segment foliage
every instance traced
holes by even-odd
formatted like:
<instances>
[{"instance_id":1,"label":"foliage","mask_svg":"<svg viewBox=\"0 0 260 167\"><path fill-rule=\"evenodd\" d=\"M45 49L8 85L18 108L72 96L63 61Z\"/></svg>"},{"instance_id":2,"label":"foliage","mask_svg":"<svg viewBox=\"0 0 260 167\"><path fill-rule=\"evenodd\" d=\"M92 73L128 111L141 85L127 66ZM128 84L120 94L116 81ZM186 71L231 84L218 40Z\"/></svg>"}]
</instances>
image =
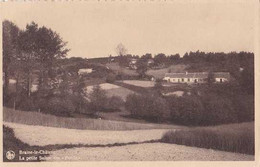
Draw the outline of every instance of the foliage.
<instances>
[{"instance_id":1,"label":"foliage","mask_svg":"<svg viewBox=\"0 0 260 167\"><path fill-rule=\"evenodd\" d=\"M62 115L62 116L66 115L68 116L75 111L75 107L71 100L69 98L65 97L54 97L49 99L47 104L46 105L44 110L50 112L55 115L60 115L58 116Z\"/></svg>"},{"instance_id":2,"label":"foliage","mask_svg":"<svg viewBox=\"0 0 260 167\"><path fill-rule=\"evenodd\" d=\"M155 55L154 60L156 65L160 65L165 64L166 61L167 63L167 58L165 54L161 53L158 53L160 54Z\"/></svg>"},{"instance_id":3,"label":"foliage","mask_svg":"<svg viewBox=\"0 0 260 167\"><path fill-rule=\"evenodd\" d=\"M252 95L245 94L241 95L241 88L230 85L221 84L219 85L214 85L210 86L204 85L189 90L189 94L187 93L180 97L174 96L169 96L161 97L159 93L146 92L142 95L128 95L126 102L126 109L134 116L145 119L151 119L151 118L160 120L169 121L176 124L191 125L200 125L205 126L210 125L214 125L226 123L230 123L250 121L254 120L254 99ZM162 105L165 107L161 107L160 111L156 114L152 112L155 108ZM160 103L154 102L159 99L161 99ZM168 116L164 117L162 113Z\"/></svg>"},{"instance_id":4,"label":"foliage","mask_svg":"<svg viewBox=\"0 0 260 167\"><path fill-rule=\"evenodd\" d=\"M241 123L241 124L214 126L216 127L206 127L204 128L200 127L191 129L176 131L170 131L163 135L162 141L168 143L180 144L189 146L206 148L211 149L216 149L226 151L236 152L241 153L250 154L254 155L255 153L254 127L253 123Z\"/></svg>"},{"instance_id":5,"label":"foliage","mask_svg":"<svg viewBox=\"0 0 260 167\"><path fill-rule=\"evenodd\" d=\"M108 101L106 94L107 93L103 90L101 88L99 85L94 85L92 91L88 96L90 102L89 105L91 110L93 110L93 112L99 112L103 110L105 110L105 109L107 105L107 99Z\"/></svg>"},{"instance_id":6,"label":"foliage","mask_svg":"<svg viewBox=\"0 0 260 167\"><path fill-rule=\"evenodd\" d=\"M107 75L106 80L107 83L114 83L116 80L116 75L111 73Z\"/></svg>"},{"instance_id":7,"label":"foliage","mask_svg":"<svg viewBox=\"0 0 260 167\"><path fill-rule=\"evenodd\" d=\"M144 118L150 120L160 122L165 120L168 116L168 107L165 100L162 98L157 96L141 95L132 94L127 96L126 103L125 105L127 110L131 113L132 116L140 118Z\"/></svg>"},{"instance_id":8,"label":"foliage","mask_svg":"<svg viewBox=\"0 0 260 167\"><path fill-rule=\"evenodd\" d=\"M107 111L120 111L121 107L125 106L124 105L124 102L121 97L117 96L113 96L109 98L108 97L108 102L106 108Z\"/></svg>"},{"instance_id":9,"label":"foliage","mask_svg":"<svg viewBox=\"0 0 260 167\"><path fill-rule=\"evenodd\" d=\"M138 59L137 64L136 62L137 69L138 70L136 70L139 75L141 78L145 77L146 74L145 74L148 69L147 63L146 60L142 59Z\"/></svg>"}]
</instances>

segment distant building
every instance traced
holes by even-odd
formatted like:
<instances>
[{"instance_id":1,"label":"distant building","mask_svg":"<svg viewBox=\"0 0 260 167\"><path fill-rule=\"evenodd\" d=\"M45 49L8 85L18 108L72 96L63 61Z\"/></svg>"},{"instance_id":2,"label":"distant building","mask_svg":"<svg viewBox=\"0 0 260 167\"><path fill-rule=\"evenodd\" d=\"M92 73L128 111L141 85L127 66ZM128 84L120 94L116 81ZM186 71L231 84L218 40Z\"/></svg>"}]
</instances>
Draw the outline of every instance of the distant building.
<instances>
[{"instance_id":1,"label":"distant building","mask_svg":"<svg viewBox=\"0 0 260 167\"><path fill-rule=\"evenodd\" d=\"M137 69L136 62L137 64L137 59L136 58L132 58L129 63L129 67L132 69Z\"/></svg>"},{"instance_id":2,"label":"distant building","mask_svg":"<svg viewBox=\"0 0 260 167\"><path fill-rule=\"evenodd\" d=\"M166 73L164 78L162 79L168 82L175 83L206 83L209 76L209 73L207 72L189 73L188 72L184 73ZM215 82L219 83L228 82L230 79L230 73L228 72L215 72L214 74L213 72L213 77L215 81Z\"/></svg>"},{"instance_id":3,"label":"distant building","mask_svg":"<svg viewBox=\"0 0 260 167\"><path fill-rule=\"evenodd\" d=\"M152 66L154 64L154 60L152 59L148 59L147 64L148 66Z\"/></svg>"},{"instance_id":4,"label":"distant building","mask_svg":"<svg viewBox=\"0 0 260 167\"><path fill-rule=\"evenodd\" d=\"M78 74L78 75L82 75L92 73L93 71L93 69L91 68L86 68L84 69L79 69Z\"/></svg>"}]
</instances>

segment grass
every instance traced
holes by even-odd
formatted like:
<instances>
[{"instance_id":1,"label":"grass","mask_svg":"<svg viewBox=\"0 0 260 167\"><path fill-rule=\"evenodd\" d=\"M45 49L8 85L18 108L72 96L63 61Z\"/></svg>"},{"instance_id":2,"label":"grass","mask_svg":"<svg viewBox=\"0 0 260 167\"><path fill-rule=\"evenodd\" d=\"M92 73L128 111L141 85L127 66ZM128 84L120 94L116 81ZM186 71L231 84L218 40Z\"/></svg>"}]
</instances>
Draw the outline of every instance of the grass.
<instances>
[{"instance_id":1,"label":"grass","mask_svg":"<svg viewBox=\"0 0 260 167\"><path fill-rule=\"evenodd\" d=\"M24 124L29 125L36 125L54 127L64 128L75 129L79 129L100 130L129 130L150 129L155 129L172 128L175 126L169 126L157 124L144 123L128 122L119 121L103 120L96 119L82 118L60 117L52 115L37 112L21 111L11 109L7 108L3 108L3 120L6 122L11 122Z\"/></svg>"},{"instance_id":2,"label":"grass","mask_svg":"<svg viewBox=\"0 0 260 167\"><path fill-rule=\"evenodd\" d=\"M254 121L249 123L242 123L238 124L222 125L210 127L199 127L188 129L181 130L177 131L169 131L162 137L162 141L167 143L171 143L190 146L200 147L204 148L221 150L225 151L242 153L254 155L255 154L254 131Z\"/></svg>"},{"instance_id":3,"label":"grass","mask_svg":"<svg viewBox=\"0 0 260 167\"><path fill-rule=\"evenodd\" d=\"M106 90L106 94L110 97L114 96L118 96L118 97L122 98L122 100L126 101L126 99L127 95L132 94L134 94L134 92L128 89L121 87L118 88Z\"/></svg>"},{"instance_id":4,"label":"grass","mask_svg":"<svg viewBox=\"0 0 260 167\"><path fill-rule=\"evenodd\" d=\"M100 84L101 89L103 89L106 93L106 94L108 97L117 96L121 98L125 101L127 96L127 95L135 93L135 92L132 91L126 88L113 84L107 83L102 83L104 84ZM94 86L88 86L86 87L87 93L90 93L92 91L93 87Z\"/></svg>"},{"instance_id":5,"label":"grass","mask_svg":"<svg viewBox=\"0 0 260 167\"><path fill-rule=\"evenodd\" d=\"M155 83L154 81L148 81L134 80L126 80L122 81L122 82L127 84L136 86L141 87L147 88L152 87L154 87Z\"/></svg>"},{"instance_id":6,"label":"grass","mask_svg":"<svg viewBox=\"0 0 260 167\"><path fill-rule=\"evenodd\" d=\"M132 84L128 84L120 81L116 81L114 84L125 88L130 90L136 93L138 93L143 94L148 93L151 88L147 88L133 85Z\"/></svg>"},{"instance_id":7,"label":"grass","mask_svg":"<svg viewBox=\"0 0 260 167\"><path fill-rule=\"evenodd\" d=\"M110 69L116 73L120 72L121 73L131 76L138 76L138 74L135 70L131 70L123 67L120 67L118 63L107 63L106 66L110 68L108 69Z\"/></svg>"}]
</instances>

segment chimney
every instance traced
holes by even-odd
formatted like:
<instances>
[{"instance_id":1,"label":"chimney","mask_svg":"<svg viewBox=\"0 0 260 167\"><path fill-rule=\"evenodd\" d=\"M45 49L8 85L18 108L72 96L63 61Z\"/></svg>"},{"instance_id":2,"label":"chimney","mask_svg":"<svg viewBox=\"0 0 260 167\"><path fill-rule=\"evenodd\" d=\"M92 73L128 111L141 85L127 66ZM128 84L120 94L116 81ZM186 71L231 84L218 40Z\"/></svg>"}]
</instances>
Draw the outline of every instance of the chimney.
<instances>
[{"instance_id":1,"label":"chimney","mask_svg":"<svg viewBox=\"0 0 260 167\"><path fill-rule=\"evenodd\" d=\"M187 70L186 73L185 71L186 75L188 74Z\"/></svg>"}]
</instances>

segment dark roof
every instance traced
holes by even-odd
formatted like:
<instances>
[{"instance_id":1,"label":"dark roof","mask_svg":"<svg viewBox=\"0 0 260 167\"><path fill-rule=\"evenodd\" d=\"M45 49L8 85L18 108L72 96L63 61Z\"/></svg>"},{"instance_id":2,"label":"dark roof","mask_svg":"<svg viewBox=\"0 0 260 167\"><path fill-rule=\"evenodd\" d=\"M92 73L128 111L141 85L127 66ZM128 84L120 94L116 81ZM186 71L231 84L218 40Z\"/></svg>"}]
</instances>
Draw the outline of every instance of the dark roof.
<instances>
[{"instance_id":1,"label":"dark roof","mask_svg":"<svg viewBox=\"0 0 260 167\"><path fill-rule=\"evenodd\" d=\"M176 78L207 78L209 73L207 72L200 72L196 73L167 73L166 72L165 77ZM230 78L230 74L227 72L217 72L212 74L215 76L213 77L218 78Z\"/></svg>"}]
</instances>

